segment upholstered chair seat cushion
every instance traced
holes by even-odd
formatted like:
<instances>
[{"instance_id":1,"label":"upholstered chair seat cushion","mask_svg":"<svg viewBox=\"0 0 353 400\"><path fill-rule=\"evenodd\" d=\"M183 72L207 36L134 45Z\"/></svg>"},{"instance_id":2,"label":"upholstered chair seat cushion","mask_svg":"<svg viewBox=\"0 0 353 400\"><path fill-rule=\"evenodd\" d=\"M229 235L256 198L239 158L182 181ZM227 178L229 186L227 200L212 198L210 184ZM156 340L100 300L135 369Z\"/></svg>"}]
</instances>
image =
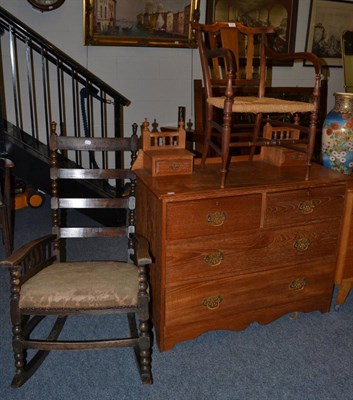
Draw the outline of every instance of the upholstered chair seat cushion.
<instances>
[{"instance_id":1,"label":"upholstered chair seat cushion","mask_svg":"<svg viewBox=\"0 0 353 400\"><path fill-rule=\"evenodd\" d=\"M315 107L314 103L308 103L297 101L292 101L267 97L261 97L263 98L248 96L249 97L244 96L240 97L233 97L232 112L245 113L295 113L310 112L314 111ZM220 97L209 97L207 100L208 103L218 108L224 108L224 102L227 97L224 96Z\"/></svg>"},{"instance_id":2,"label":"upholstered chair seat cushion","mask_svg":"<svg viewBox=\"0 0 353 400\"><path fill-rule=\"evenodd\" d=\"M104 308L105 309L119 307L135 307L137 304L138 282L138 270L136 266L127 263L111 262L83 262L57 263L50 265L32 277L22 285L20 296L20 308L24 309L86 309L91 310Z\"/></svg>"}]
</instances>

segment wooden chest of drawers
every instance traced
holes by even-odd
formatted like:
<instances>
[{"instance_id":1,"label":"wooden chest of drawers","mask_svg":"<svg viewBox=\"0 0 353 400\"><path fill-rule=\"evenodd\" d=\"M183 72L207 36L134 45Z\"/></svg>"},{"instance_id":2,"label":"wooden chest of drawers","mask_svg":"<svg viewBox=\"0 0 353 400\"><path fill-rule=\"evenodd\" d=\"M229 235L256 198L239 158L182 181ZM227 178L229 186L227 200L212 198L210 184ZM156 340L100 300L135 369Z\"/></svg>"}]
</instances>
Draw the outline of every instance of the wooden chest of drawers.
<instances>
[{"instance_id":1,"label":"wooden chest of drawers","mask_svg":"<svg viewBox=\"0 0 353 400\"><path fill-rule=\"evenodd\" d=\"M314 164L310 181L303 181L303 167L291 167L279 168L257 161L253 162L239 162L232 166L225 189L219 189L218 166L209 165L204 168L196 166L192 175L169 178L161 177L153 178L141 170L137 170L137 231L149 239L155 263L151 266L151 282L152 314L157 336L157 342L161 351L172 348L178 342L191 339L209 330L222 329L240 330L245 328L252 322L267 323L289 312L328 311L331 302L338 251L344 252L340 242L347 190L352 187L352 180Z\"/></svg>"}]
</instances>

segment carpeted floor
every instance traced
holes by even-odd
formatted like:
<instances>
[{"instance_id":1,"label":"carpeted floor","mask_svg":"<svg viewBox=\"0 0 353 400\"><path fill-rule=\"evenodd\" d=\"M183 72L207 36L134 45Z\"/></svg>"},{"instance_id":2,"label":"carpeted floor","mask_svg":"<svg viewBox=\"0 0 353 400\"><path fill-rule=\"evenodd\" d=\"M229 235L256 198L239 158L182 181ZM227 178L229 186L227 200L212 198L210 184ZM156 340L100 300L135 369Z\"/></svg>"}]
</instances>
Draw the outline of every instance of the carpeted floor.
<instances>
[{"instance_id":1,"label":"carpeted floor","mask_svg":"<svg viewBox=\"0 0 353 400\"><path fill-rule=\"evenodd\" d=\"M242 332L216 331L207 333L194 340L178 344L173 350L161 354L155 345L153 353L153 365L154 385L145 387L140 383L131 349L78 352L52 352L37 372L22 388L14 390L9 387L14 370L11 349L11 335L8 308L8 271L0 270L0 282L1 310L0 321L0 400L138 400L209 400L285 400L333 400L353 400L353 293L339 312L300 314L295 319L285 316L266 326L254 324ZM16 217L16 247L31 239L50 232L50 217L49 202L39 209L23 209L18 211ZM120 317L108 316L95 319L93 323L85 318L75 318L67 323L62 336L71 329L76 333L95 334L104 326L113 332L120 331ZM80 244L75 251L80 252Z\"/></svg>"}]
</instances>

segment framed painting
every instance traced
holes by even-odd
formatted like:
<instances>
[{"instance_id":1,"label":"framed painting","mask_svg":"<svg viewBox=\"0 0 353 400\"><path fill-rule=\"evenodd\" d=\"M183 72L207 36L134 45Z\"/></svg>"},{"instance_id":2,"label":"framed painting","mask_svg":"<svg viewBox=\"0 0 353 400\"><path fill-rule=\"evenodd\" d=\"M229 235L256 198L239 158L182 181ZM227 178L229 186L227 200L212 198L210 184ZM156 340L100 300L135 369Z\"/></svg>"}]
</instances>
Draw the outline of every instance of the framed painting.
<instances>
[{"instance_id":1,"label":"framed painting","mask_svg":"<svg viewBox=\"0 0 353 400\"><path fill-rule=\"evenodd\" d=\"M276 51L284 53L294 52L298 7L298 0L259 0L255 1L241 0L207 0L206 11L206 23L211 23L219 21L238 21L250 26L271 25L275 28L275 32L270 39L270 45Z\"/></svg>"},{"instance_id":2,"label":"framed painting","mask_svg":"<svg viewBox=\"0 0 353 400\"><path fill-rule=\"evenodd\" d=\"M341 38L343 31L351 29L353 25L352 20L353 6L353 2L332 0L311 0L311 4L308 27L306 47L306 51L312 52L322 59L324 66L331 67L342 67Z\"/></svg>"},{"instance_id":3,"label":"framed painting","mask_svg":"<svg viewBox=\"0 0 353 400\"><path fill-rule=\"evenodd\" d=\"M84 44L96 46L140 46L163 47L197 47L193 32L190 26L190 22L199 20L199 0L166 0L156 1L126 0L84 0Z\"/></svg>"}]
</instances>

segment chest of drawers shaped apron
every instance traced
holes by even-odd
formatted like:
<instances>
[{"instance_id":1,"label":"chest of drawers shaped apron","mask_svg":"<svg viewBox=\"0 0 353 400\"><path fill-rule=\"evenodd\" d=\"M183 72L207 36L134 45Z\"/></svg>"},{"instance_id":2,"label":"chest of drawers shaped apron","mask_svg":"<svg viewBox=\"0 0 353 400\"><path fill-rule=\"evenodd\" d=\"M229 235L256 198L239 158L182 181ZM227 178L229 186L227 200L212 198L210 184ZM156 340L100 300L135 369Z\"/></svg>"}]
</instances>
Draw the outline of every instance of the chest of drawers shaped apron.
<instances>
[{"instance_id":1,"label":"chest of drawers shaped apron","mask_svg":"<svg viewBox=\"0 0 353 400\"><path fill-rule=\"evenodd\" d=\"M219 178L216 166L196 167L192 175L186 176L153 178L143 170L137 170L137 231L149 238L154 259L150 272L153 322L156 330L158 347L163 351L172 348L176 343L194 338L207 331L217 329L240 330L245 328L252 322L267 323L289 312L328 311L331 303L335 271L339 246L341 229L344 216L346 192L352 185L351 179L317 165L313 165L310 181L303 181L303 168L278 168L259 162L240 162L232 166L225 189L219 189Z\"/></svg>"}]
</instances>

